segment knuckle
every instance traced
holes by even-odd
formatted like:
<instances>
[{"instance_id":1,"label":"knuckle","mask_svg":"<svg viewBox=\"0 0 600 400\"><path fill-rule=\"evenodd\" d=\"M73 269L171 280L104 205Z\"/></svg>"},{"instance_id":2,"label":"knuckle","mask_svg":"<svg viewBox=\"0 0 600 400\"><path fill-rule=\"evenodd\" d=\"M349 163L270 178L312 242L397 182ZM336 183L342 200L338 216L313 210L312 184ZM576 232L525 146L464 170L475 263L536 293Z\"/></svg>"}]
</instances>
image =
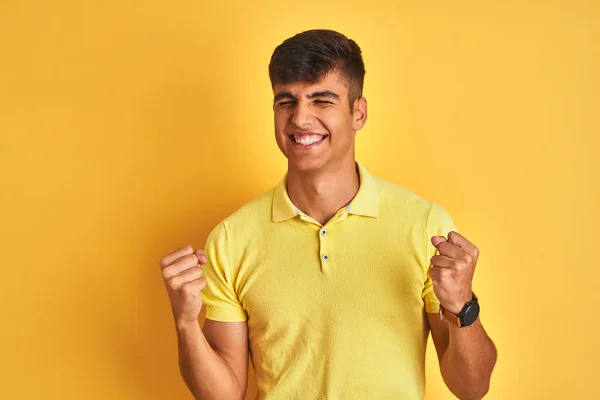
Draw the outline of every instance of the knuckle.
<instances>
[{"instance_id":1,"label":"knuckle","mask_svg":"<svg viewBox=\"0 0 600 400\"><path fill-rule=\"evenodd\" d=\"M202 272L200 268L196 267L191 267L193 268L190 268L189 276L190 280L194 280L198 278L202 275Z\"/></svg>"},{"instance_id":2,"label":"knuckle","mask_svg":"<svg viewBox=\"0 0 600 400\"><path fill-rule=\"evenodd\" d=\"M191 245L187 245L180 248L161 258L159 262L161 268L166 268L169 264L168 260L169 260L173 259L176 255L181 254L179 255L185 256L191 254L193 254L193 249ZM175 258L180 258L181 256L177 257Z\"/></svg>"},{"instance_id":3,"label":"knuckle","mask_svg":"<svg viewBox=\"0 0 600 400\"><path fill-rule=\"evenodd\" d=\"M194 254L190 254L185 256L184 260L187 266L188 265L196 265L198 262L198 257Z\"/></svg>"},{"instance_id":4,"label":"knuckle","mask_svg":"<svg viewBox=\"0 0 600 400\"><path fill-rule=\"evenodd\" d=\"M161 268L165 268L167 266L166 261L166 260L168 256L164 256L166 257L161 258L159 262L159 264Z\"/></svg>"},{"instance_id":5,"label":"knuckle","mask_svg":"<svg viewBox=\"0 0 600 400\"><path fill-rule=\"evenodd\" d=\"M188 297L191 297L198 293L198 289L192 284L184 284L182 290L184 294Z\"/></svg>"},{"instance_id":6,"label":"knuckle","mask_svg":"<svg viewBox=\"0 0 600 400\"><path fill-rule=\"evenodd\" d=\"M178 276L174 276L176 277L172 277L168 282L169 287L174 290L178 290L180 287L180 280Z\"/></svg>"},{"instance_id":7,"label":"knuckle","mask_svg":"<svg viewBox=\"0 0 600 400\"><path fill-rule=\"evenodd\" d=\"M172 265L177 267L178 273L182 273L194 267L197 263L195 260L195 256L191 257L187 256L185 256L175 263Z\"/></svg>"}]
</instances>

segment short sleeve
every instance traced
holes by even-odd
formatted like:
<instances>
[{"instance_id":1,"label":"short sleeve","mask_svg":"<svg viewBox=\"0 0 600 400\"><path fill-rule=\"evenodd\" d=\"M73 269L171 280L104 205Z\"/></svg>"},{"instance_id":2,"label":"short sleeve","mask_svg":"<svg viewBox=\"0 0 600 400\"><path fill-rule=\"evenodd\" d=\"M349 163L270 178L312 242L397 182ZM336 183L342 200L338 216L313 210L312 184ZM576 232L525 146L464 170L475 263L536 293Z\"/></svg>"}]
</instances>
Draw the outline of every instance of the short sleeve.
<instances>
[{"instance_id":1,"label":"short sleeve","mask_svg":"<svg viewBox=\"0 0 600 400\"><path fill-rule=\"evenodd\" d=\"M228 256L228 244L226 228L223 222L214 228L208 237L204 249L207 256L207 263L202 266L203 276L207 282L207 286L201 291L203 302L206 308L206 318L213 320L227 322L241 322L247 320L247 315L243 308L234 288L232 266Z\"/></svg>"},{"instance_id":2,"label":"short sleeve","mask_svg":"<svg viewBox=\"0 0 600 400\"><path fill-rule=\"evenodd\" d=\"M430 268L431 267L430 258L440 253L438 251L431 242L431 236L442 236L446 238L448 237L448 233L452 231L458 232L456 225L451 217L443 208L432 202L429 212L427 222L427 243L428 247L426 253L428 258L427 262ZM431 278L427 272L425 284L422 294L425 305L425 309L427 313L435 313L439 312L440 303L435 294Z\"/></svg>"}]
</instances>

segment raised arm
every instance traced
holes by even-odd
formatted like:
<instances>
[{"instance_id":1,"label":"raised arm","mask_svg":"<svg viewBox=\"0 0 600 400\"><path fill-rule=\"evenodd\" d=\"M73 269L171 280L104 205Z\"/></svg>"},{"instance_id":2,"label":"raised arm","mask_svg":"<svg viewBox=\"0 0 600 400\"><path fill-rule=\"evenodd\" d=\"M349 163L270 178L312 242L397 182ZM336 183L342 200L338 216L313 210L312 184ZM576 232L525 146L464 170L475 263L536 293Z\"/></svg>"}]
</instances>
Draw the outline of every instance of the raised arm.
<instances>
[{"instance_id":1,"label":"raised arm","mask_svg":"<svg viewBox=\"0 0 600 400\"><path fill-rule=\"evenodd\" d=\"M184 381L196 399L209 400L238 400L244 398L247 384L248 354L248 339L247 324L243 322L220 322L209 320L205 322L204 331L199 327L198 318L202 305L201 290L207 285L202 275L201 265L206 264L206 256L202 250L194 252L191 246L185 246L168 255L161 260L160 265L172 308L178 338L179 358L179 367Z\"/></svg>"},{"instance_id":2,"label":"raised arm","mask_svg":"<svg viewBox=\"0 0 600 400\"><path fill-rule=\"evenodd\" d=\"M476 314L470 314L468 321L460 320L457 316L470 309L474 296L472 289L472 282L479 253L478 248L457 232L451 231L446 238L439 236L432 237L431 242L438 250L440 254L432 256L429 274L432 280L435 293L448 316L454 315L453 323L449 323L445 317L442 321L439 314L428 313L428 320L439 359L442 376L449 389L462 400L479 400L488 392L492 373L497 359L497 349L487 334Z\"/></svg>"}]
</instances>

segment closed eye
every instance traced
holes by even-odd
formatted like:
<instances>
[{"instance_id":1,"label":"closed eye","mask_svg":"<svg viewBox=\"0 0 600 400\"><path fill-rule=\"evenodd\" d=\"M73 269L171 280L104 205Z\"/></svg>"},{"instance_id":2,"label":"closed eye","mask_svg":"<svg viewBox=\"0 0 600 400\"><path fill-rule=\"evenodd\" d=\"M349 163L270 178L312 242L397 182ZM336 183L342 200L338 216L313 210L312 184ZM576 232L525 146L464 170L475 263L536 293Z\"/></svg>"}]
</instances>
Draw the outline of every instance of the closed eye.
<instances>
[{"instance_id":1,"label":"closed eye","mask_svg":"<svg viewBox=\"0 0 600 400\"><path fill-rule=\"evenodd\" d=\"M334 104L333 102L324 100L315 100L315 103L324 104Z\"/></svg>"}]
</instances>

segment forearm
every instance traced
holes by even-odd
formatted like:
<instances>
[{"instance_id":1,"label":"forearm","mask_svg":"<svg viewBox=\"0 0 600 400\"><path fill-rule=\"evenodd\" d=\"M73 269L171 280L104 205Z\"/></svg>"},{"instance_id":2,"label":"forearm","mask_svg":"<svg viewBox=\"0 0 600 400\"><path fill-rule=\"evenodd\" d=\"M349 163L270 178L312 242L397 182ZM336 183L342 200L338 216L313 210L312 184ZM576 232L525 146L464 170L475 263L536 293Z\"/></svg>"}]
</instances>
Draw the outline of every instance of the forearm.
<instances>
[{"instance_id":1,"label":"forearm","mask_svg":"<svg viewBox=\"0 0 600 400\"><path fill-rule=\"evenodd\" d=\"M179 353L179 365L182 376L187 386L197 400L208 400L217 399L221 400L232 399L238 400L243 398L246 389L241 387L232 369L227 363L209 344L198 323L176 323L177 330Z\"/></svg>"},{"instance_id":2,"label":"forearm","mask_svg":"<svg viewBox=\"0 0 600 400\"><path fill-rule=\"evenodd\" d=\"M492 371L496 362L497 355L495 346L485 331L478 318L475 323L468 327L459 328L455 326L450 327L449 344L442 358L441 365L441 371L444 381L453 394L462 400L480 399L488 392Z\"/></svg>"}]
</instances>

